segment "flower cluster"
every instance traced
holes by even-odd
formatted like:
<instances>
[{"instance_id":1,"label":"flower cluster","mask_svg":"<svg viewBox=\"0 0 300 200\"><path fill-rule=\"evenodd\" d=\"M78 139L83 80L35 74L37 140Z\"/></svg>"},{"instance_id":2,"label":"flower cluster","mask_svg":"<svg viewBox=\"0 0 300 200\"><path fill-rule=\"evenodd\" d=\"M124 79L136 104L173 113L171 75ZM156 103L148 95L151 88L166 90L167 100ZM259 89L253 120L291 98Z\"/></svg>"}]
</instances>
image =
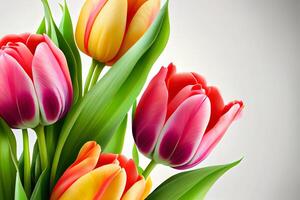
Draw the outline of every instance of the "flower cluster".
<instances>
[{"instance_id":1,"label":"flower cluster","mask_svg":"<svg viewBox=\"0 0 300 200\"><path fill-rule=\"evenodd\" d=\"M212 168L203 169L206 174L213 173L214 180L203 180L202 172L188 171L171 177L151 193L152 185L150 173L158 163L179 170L186 170L196 166L205 159L220 141L231 124L241 116L244 106L242 101L232 101L225 104L221 94L217 87L208 85L204 77L195 72L176 72L176 67L172 63L167 67L162 67L149 83L140 100L137 100L152 67L167 43L169 32L168 1L161 9L160 0L86 0L79 15L76 29L74 33L70 14L66 3L62 6L63 14L61 25L57 26L47 0L42 0L45 12L45 16L36 34L9 34L0 39L0 164L0 199L68 200L79 199L125 200L164 199L199 199L197 192L201 186L201 199L213 183L222 174ZM126 131L127 115L132 108L133 159L129 159L121 154ZM79 49L93 60L83 89L82 82L82 65ZM23 136L23 153L18 161L16 153L16 139L11 129L21 129ZM33 129L38 136L32 155L29 148L28 129ZM152 161L146 168L140 167L138 150ZM106 66L111 66L106 74L99 80L101 70ZM223 173L239 162L222 166Z\"/></svg>"}]
</instances>

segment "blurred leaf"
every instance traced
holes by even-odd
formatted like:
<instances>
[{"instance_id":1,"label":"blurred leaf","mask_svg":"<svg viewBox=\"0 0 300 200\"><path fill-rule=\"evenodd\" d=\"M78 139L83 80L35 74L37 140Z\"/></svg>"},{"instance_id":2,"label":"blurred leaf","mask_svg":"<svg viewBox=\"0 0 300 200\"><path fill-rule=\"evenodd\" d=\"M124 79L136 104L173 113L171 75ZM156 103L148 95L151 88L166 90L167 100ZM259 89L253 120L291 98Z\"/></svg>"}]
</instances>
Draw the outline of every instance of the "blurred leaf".
<instances>
[{"instance_id":1,"label":"blurred leaf","mask_svg":"<svg viewBox=\"0 0 300 200\"><path fill-rule=\"evenodd\" d=\"M49 169L45 169L39 178L32 194L32 195L30 199L33 200L42 200L49 199L49 187L50 189L49 182L49 178L50 172L49 174Z\"/></svg>"},{"instance_id":2,"label":"blurred leaf","mask_svg":"<svg viewBox=\"0 0 300 200\"><path fill-rule=\"evenodd\" d=\"M38 154L38 146L37 141L34 145L32 157L31 166L31 177L33 189L37 181L36 176L36 170L35 172L36 167L36 163L38 158L36 157L40 156Z\"/></svg>"},{"instance_id":3,"label":"blurred leaf","mask_svg":"<svg viewBox=\"0 0 300 200\"><path fill-rule=\"evenodd\" d=\"M136 146L134 143L132 151L132 157L137 167L138 165L139 167L139 154Z\"/></svg>"},{"instance_id":4,"label":"blurred leaf","mask_svg":"<svg viewBox=\"0 0 300 200\"><path fill-rule=\"evenodd\" d=\"M34 187L38 181L41 174L42 174L42 170L40 157L39 153L38 153L36 158L34 168L33 167L34 173L34 177L35 183Z\"/></svg>"},{"instance_id":5,"label":"blurred leaf","mask_svg":"<svg viewBox=\"0 0 300 200\"><path fill-rule=\"evenodd\" d=\"M59 176L75 158L82 145L87 141L92 140L96 140L101 146L104 149L129 110L145 84L148 74L154 63L163 50L168 40L169 34L169 27L168 8L167 3L161 10L157 18L142 38L120 59L90 91L83 99L81 103L74 106L72 110L67 117L61 132L57 149L52 168L52 178ZM59 172L56 174L56 169Z\"/></svg>"},{"instance_id":6,"label":"blurred leaf","mask_svg":"<svg viewBox=\"0 0 300 200\"><path fill-rule=\"evenodd\" d=\"M127 115L126 116L115 133L114 134L107 146L105 147L104 152L114 153L117 154L121 154L122 152L123 147L126 133L127 121L128 118Z\"/></svg>"},{"instance_id":7,"label":"blurred leaf","mask_svg":"<svg viewBox=\"0 0 300 200\"><path fill-rule=\"evenodd\" d=\"M27 197L24 189L20 179L19 173L17 173L15 184L15 194L14 199L17 200L25 200L29 199Z\"/></svg>"},{"instance_id":8,"label":"blurred leaf","mask_svg":"<svg viewBox=\"0 0 300 200\"><path fill-rule=\"evenodd\" d=\"M24 182L22 182L24 179L24 154L22 153L19 159L18 164L19 176L22 183Z\"/></svg>"},{"instance_id":9,"label":"blurred leaf","mask_svg":"<svg viewBox=\"0 0 300 200\"><path fill-rule=\"evenodd\" d=\"M45 34L46 32L46 25L45 16L42 20L36 33L39 34Z\"/></svg>"},{"instance_id":10,"label":"blurred leaf","mask_svg":"<svg viewBox=\"0 0 300 200\"><path fill-rule=\"evenodd\" d=\"M57 36L56 29L55 30L56 25L53 19L52 13L47 0L41 0L43 4L44 8L45 16L45 20L48 26L48 30L46 30L47 35L49 36L54 43L58 46L59 43L58 42Z\"/></svg>"},{"instance_id":11,"label":"blurred leaf","mask_svg":"<svg viewBox=\"0 0 300 200\"><path fill-rule=\"evenodd\" d=\"M137 101L135 100L132 107L132 117L131 115L132 119L132 123L133 123L135 115L137 105Z\"/></svg>"},{"instance_id":12,"label":"blurred leaf","mask_svg":"<svg viewBox=\"0 0 300 200\"><path fill-rule=\"evenodd\" d=\"M16 168L17 167L15 162L14 159L16 160L16 141L14 136L11 130L5 122L5 121L0 118L0 199L14 199L15 188L16 174L17 171Z\"/></svg>"},{"instance_id":13,"label":"blurred leaf","mask_svg":"<svg viewBox=\"0 0 300 200\"><path fill-rule=\"evenodd\" d=\"M173 176L168 179L155 189L147 198L147 200L162 200L160 199L169 200L203 200L205 197L208 191L215 182L227 171L233 167L240 163L241 160L225 165L213 166L180 173Z\"/></svg>"}]
</instances>

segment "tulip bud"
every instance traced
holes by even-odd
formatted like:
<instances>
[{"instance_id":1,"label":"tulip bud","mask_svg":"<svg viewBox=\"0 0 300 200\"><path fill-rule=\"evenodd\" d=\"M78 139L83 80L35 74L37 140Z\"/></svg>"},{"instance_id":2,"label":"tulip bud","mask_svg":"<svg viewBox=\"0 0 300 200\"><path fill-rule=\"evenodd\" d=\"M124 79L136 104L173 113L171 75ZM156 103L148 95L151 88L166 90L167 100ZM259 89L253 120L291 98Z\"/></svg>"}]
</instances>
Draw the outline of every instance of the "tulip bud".
<instances>
[{"instance_id":1,"label":"tulip bud","mask_svg":"<svg viewBox=\"0 0 300 200\"><path fill-rule=\"evenodd\" d=\"M100 154L101 150L99 145L95 142L92 141L85 144L80 151L76 160L63 174L53 189L50 200L81 199L83 194L84 194L85 199L89 200L98 199L120 199L124 200L139 199L145 199L149 193L152 185L150 178L145 181L143 177L139 175L136 167L134 161L121 155L111 154Z\"/></svg>"},{"instance_id":2,"label":"tulip bud","mask_svg":"<svg viewBox=\"0 0 300 200\"><path fill-rule=\"evenodd\" d=\"M47 125L54 123L66 114L72 103L73 93L71 81L66 60L63 54L46 35L28 34L22 34L20 35L8 35L0 40L0 115L12 128L34 128L40 123Z\"/></svg>"},{"instance_id":3,"label":"tulip bud","mask_svg":"<svg viewBox=\"0 0 300 200\"><path fill-rule=\"evenodd\" d=\"M168 68L162 67L160 71L151 81L141 99L137 107L133 124L133 134L136 145L142 153L152 159L157 163L165 164L178 169L184 169L192 167L196 165L206 158L223 136L230 125L240 114L243 108L243 102L239 101L233 101L225 106L219 91L216 87L207 86L206 80L201 76L195 73L176 73L176 67L171 63Z\"/></svg>"},{"instance_id":4,"label":"tulip bud","mask_svg":"<svg viewBox=\"0 0 300 200\"><path fill-rule=\"evenodd\" d=\"M76 29L76 41L78 46L81 51L99 61L106 64L111 65L121 57L132 46L140 39L150 26L158 13L160 8L160 0L86 0L86 1L81 10Z\"/></svg>"}]
</instances>

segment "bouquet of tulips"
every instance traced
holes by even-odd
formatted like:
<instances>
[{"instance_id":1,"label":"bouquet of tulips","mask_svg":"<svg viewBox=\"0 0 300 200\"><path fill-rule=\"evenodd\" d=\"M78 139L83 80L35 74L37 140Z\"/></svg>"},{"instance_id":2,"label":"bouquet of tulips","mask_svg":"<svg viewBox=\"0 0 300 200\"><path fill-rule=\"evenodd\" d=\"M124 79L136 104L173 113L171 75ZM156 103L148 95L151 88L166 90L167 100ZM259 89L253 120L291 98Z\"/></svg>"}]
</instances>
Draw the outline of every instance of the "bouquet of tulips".
<instances>
[{"instance_id":1,"label":"bouquet of tulips","mask_svg":"<svg viewBox=\"0 0 300 200\"><path fill-rule=\"evenodd\" d=\"M83 6L74 32L69 10L66 1L62 6L62 17L59 25L55 22L47 0L40 0L46 13L35 33L13 34L4 36L0 41L0 190L0 199L41 200L86 199L121 200L198 200L204 198L209 189L220 176L241 161L237 161L229 164L190 170L206 158L221 139L233 121L239 118L243 109L243 101L235 101L225 104L219 91L216 87L208 85L204 77L195 72L177 72L174 63L162 68L152 79L140 99L139 97L151 69L166 45L169 37L168 1L162 6L160 0L86 0ZM178 174L171 177L156 188L152 188L151 170L158 164L165 165L178 170ZM132 119L132 135L135 143L131 155L121 155L128 119ZM91 66L83 86L82 65L79 50L91 58ZM23 154L18 157L16 151L16 140L12 129L21 129L23 136ZM31 153L29 148L28 129L35 130L37 140ZM139 153L149 158L149 166L139 166ZM108 68L107 72L100 76L104 67Z\"/></svg>"}]
</instances>

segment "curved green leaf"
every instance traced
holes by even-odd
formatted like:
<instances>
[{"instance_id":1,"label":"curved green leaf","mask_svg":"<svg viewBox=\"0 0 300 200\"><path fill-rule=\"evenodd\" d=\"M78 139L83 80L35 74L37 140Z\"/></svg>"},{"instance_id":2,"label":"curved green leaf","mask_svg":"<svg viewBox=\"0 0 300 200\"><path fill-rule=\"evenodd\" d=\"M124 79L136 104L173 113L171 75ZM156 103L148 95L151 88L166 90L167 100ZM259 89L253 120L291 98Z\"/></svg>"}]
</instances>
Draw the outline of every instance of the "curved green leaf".
<instances>
[{"instance_id":1,"label":"curved green leaf","mask_svg":"<svg viewBox=\"0 0 300 200\"><path fill-rule=\"evenodd\" d=\"M132 157L137 167L138 165L139 167L139 154L136 146L134 143L132 151Z\"/></svg>"},{"instance_id":2,"label":"curved green leaf","mask_svg":"<svg viewBox=\"0 0 300 200\"><path fill-rule=\"evenodd\" d=\"M14 198L15 188L16 172L17 172L15 160L16 160L16 141L14 136L11 130L5 122L5 121L0 118L0 199L12 199Z\"/></svg>"},{"instance_id":3,"label":"curved green leaf","mask_svg":"<svg viewBox=\"0 0 300 200\"><path fill-rule=\"evenodd\" d=\"M77 85L76 86L78 90L78 96L80 96L81 98L82 92L82 65L81 61L80 54L76 45L74 36L72 20L70 14L66 1L64 0L64 5L62 6L63 14L60 24L59 29L66 42L67 42L74 56L76 62L76 66L74 66L74 74L72 80L73 80L73 85Z\"/></svg>"},{"instance_id":4,"label":"curved green leaf","mask_svg":"<svg viewBox=\"0 0 300 200\"><path fill-rule=\"evenodd\" d=\"M122 121L141 91L146 80L149 72L156 60L163 50L168 40L169 34L169 28L168 7L167 3L161 10L157 18L142 38L126 53L90 91L83 99L81 103L75 107L67 118L61 133L55 158L54 159L52 177L53 177L58 166L59 173L57 175L61 174L77 155L78 151L85 142L91 140L96 140L104 149L112 137L118 126Z\"/></svg>"},{"instance_id":5,"label":"curved green leaf","mask_svg":"<svg viewBox=\"0 0 300 200\"><path fill-rule=\"evenodd\" d=\"M42 200L49 199L49 187L50 189L49 182L50 181L49 178L50 176L49 169L47 169L43 171L43 172L40 176L35 187L30 199L33 200Z\"/></svg>"},{"instance_id":6,"label":"curved green leaf","mask_svg":"<svg viewBox=\"0 0 300 200\"><path fill-rule=\"evenodd\" d=\"M204 200L205 196L213 184L227 171L241 162L241 160L225 165L222 165L203 168L198 169L177 174L168 179L164 182L150 194L147 198L147 200L162 200L160 199L169 200Z\"/></svg>"},{"instance_id":7,"label":"curved green leaf","mask_svg":"<svg viewBox=\"0 0 300 200\"><path fill-rule=\"evenodd\" d=\"M42 34L46 33L46 22L45 17L44 17L41 22L36 33L38 34Z\"/></svg>"},{"instance_id":8,"label":"curved green leaf","mask_svg":"<svg viewBox=\"0 0 300 200\"><path fill-rule=\"evenodd\" d=\"M128 118L127 115L126 116L115 133L114 134L107 146L105 147L104 152L114 153L117 154L121 154L122 152L123 147L126 133L127 121Z\"/></svg>"},{"instance_id":9,"label":"curved green leaf","mask_svg":"<svg viewBox=\"0 0 300 200\"><path fill-rule=\"evenodd\" d=\"M17 200L25 200L29 199L27 197L24 189L20 179L19 173L18 172L16 176L15 187L15 194L14 199Z\"/></svg>"}]
</instances>

